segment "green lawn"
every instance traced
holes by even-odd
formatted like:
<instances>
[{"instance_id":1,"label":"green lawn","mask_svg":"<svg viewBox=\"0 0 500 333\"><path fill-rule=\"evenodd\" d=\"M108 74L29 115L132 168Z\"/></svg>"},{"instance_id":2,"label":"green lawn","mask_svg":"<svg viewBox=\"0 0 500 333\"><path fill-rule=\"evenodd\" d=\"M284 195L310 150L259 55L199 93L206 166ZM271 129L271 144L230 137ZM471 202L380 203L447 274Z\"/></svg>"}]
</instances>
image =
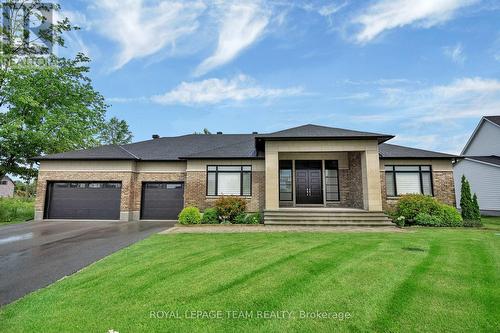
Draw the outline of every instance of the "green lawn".
<instances>
[{"instance_id":1,"label":"green lawn","mask_svg":"<svg viewBox=\"0 0 500 333\"><path fill-rule=\"evenodd\" d=\"M120 332L162 331L181 332L261 331L268 332L298 331L302 332L325 331L478 332L497 332L500 324L500 219L487 219L487 229L443 229L413 228L403 233L289 233L189 234L155 235L94 264L81 272L54 284L0 310L0 332L106 332L110 329ZM300 319L300 311L312 312L325 311L330 316L350 315L348 319ZM263 319L264 311L294 311L290 319ZM221 311L218 319L192 319L191 311ZM151 318L151 311L176 311L180 318L159 319ZM246 311L247 318L236 319L224 311Z\"/></svg>"},{"instance_id":2,"label":"green lawn","mask_svg":"<svg viewBox=\"0 0 500 333\"><path fill-rule=\"evenodd\" d=\"M34 215L34 198L21 198L15 197L13 198L0 198L0 226L4 225L24 222L33 219Z\"/></svg>"}]
</instances>

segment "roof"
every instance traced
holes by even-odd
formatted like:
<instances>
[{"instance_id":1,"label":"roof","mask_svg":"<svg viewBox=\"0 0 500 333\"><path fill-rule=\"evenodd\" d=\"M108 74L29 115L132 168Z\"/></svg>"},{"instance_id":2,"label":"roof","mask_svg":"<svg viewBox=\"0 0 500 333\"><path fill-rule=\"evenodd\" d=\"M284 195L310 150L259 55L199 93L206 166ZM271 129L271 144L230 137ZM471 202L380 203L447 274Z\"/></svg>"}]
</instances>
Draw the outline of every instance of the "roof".
<instances>
[{"instance_id":1,"label":"roof","mask_svg":"<svg viewBox=\"0 0 500 333\"><path fill-rule=\"evenodd\" d=\"M90 149L73 151L37 157L33 160L125 160L148 161L174 161L190 159L263 159L263 151L258 149L256 142L271 139L304 138L312 139L317 138L367 139L387 140L393 136L381 134L348 130L314 125L305 125L287 130L266 134L194 134L172 137L165 137L124 145L108 145ZM383 143L379 145L381 158L454 158L454 155L445 154Z\"/></svg>"},{"instance_id":2,"label":"roof","mask_svg":"<svg viewBox=\"0 0 500 333\"><path fill-rule=\"evenodd\" d=\"M496 115L498 116L485 116L484 118L500 126L500 115Z\"/></svg>"},{"instance_id":3,"label":"roof","mask_svg":"<svg viewBox=\"0 0 500 333\"><path fill-rule=\"evenodd\" d=\"M233 159L242 158L258 158L255 146L255 135L251 134L213 134L209 135L199 134L193 134L184 136L170 137L165 137L124 145L113 145L103 146L91 149L81 150L37 157L33 160L131 160L154 161L171 161L189 158L229 158Z\"/></svg>"},{"instance_id":4,"label":"roof","mask_svg":"<svg viewBox=\"0 0 500 333\"><path fill-rule=\"evenodd\" d=\"M258 135L255 137L258 139L268 140L297 139L366 139L378 138L379 143L384 142L394 137L393 135L358 131L339 128L330 127L309 124L288 129L271 133Z\"/></svg>"},{"instance_id":5,"label":"roof","mask_svg":"<svg viewBox=\"0 0 500 333\"><path fill-rule=\"evenodd\" d=\"M474 130L472 134L469 138L467 142L462 150L461 155L464 155L466 151L472 142L481 127L485 120L486 120L500 127L500 116L483 116Z\"/></svg>"},{"instance_id":6,"label":"roof","mask_svg":"<svg viewBox=\"0 0 500 333\"><path fill-rule=\"evenodd\" d=\"M384 159L393 158L397 158L406 159L411 158L416 159L420 158L443 159L449 159L457 157L457 156L449 154L408 147L391 144L383 143L379 145L379 150L380 158Z\"/></svg>"},{"instance_id":7,"label":"roof","mask_svg":"<svg viewBox=\"0 0 500 333\"><path fill-rule=\"evenodd\" d=\"M490 155L492 156L465 156L466 159L480 162L490 164L497 166L500 166L500 156Z\"/></svg>"},{"instance_id":8,"label":"roof","mask_svg":"<svg viewBox=\"0 0 500 333\"><path fill-rule=\"evenodd\" d=\"M8 176L6 175L0 180L3 181L9 181L13 183L15 182Z\"/></svg>"}]
</instances>

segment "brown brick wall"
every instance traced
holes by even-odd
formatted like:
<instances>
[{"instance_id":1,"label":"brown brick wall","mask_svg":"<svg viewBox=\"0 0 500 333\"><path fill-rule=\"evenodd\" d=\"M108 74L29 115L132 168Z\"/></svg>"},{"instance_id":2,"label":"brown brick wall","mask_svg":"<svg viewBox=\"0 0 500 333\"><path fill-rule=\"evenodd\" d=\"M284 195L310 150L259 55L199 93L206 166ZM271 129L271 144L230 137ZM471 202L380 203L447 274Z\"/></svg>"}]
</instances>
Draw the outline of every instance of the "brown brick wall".
<instances>
[{"instance_id":1,"label":"brown brick wall","mask_svg":"<svg viewBox=\"0 0 500 333\"><path fill-rule=\"evenodd\" d=\"M434 197L441 202L455 207L455 193L453 173L452 171L432 171ZM394 208L398 201L398 199L394 198L387 198L386 189L385 176L385 172L381 170L381 185L382 197L383 209L386 211Z\"/></svg>"},{"instance_id":2,"label":"brown brick wall","mask_svg":"<svg viewBox=\"0 0 500 333\"><path fill-rule=\"evenodd\" d=\"M347 207L358 208L363 209L363 188L361 158L361 152L348 152L349 166L349 172L348 176L349 186L349 193L348 198Z\"/></svg>"},{"instance_id":3,"label":"brown brick wall","mask_svg":"<svg viewBox=\"0 0 500 333\"><path fill-rule=\"evenodd\" d=\"M455 206L455 192L453 172L451 171L434 171L432 177L433 175L433 180L434 196L440 201L451 206Z\"/></svg>"},{"instance_id":4,"label":"brown brick wall","mask_svg":"<svg viewBox=\"0 0 500 333\"><path fill-rule=\"evenodd\" d=\"M202 171L188 171L186 174L186 181L184 198L185 206L189 205L198 207L200 210L204 210L205 208L212 207L217 199L217 197L206 197L206 172ZM264 209L265 192L265 173L262 171L254 171L252 174L252 196L243 198L247 201L247 210L252 212L261 211Z\"/></svg>"},{"instance_id":5,"label":"brown brick wall","mask_svg":"<svg viewBox=\"0 0 500 333\"><path fill-rule=\"evenodd\" d=\"M46 190L48 181L122 181L121 198L121 202L120 211L129 211L132 206L134 198L134 192L132 189L135 184L135 174L131 172L86 172L64 171L40 171L39 173L37 187L37 194L35 206L35 211L41 211L44 209Z\"/></svg>"}]
</instances>

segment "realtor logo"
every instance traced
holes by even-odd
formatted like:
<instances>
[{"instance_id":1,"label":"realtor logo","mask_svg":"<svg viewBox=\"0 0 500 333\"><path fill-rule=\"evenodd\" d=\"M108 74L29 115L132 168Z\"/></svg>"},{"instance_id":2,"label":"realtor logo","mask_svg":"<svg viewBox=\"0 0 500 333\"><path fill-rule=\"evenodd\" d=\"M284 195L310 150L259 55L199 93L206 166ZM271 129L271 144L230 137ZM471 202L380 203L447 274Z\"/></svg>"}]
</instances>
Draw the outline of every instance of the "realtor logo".
<instances>
[{"instance_id":1,"label":"realtor logo","mask_svg":"<svg viewBox=\"0 0 500 333\"><path fill-rule=\"evenodd\" d=\"M1 45L0 52L2 56L7 57L14 55L17 57L36 56L43 56L51 54L53 50L54 36L53 29L54 11L60 5L49 3L43 3L38 1L30 2L19 2L15 0L7 0L0 3L2 14L2 20Z\"/></svg>"}]
</instances>

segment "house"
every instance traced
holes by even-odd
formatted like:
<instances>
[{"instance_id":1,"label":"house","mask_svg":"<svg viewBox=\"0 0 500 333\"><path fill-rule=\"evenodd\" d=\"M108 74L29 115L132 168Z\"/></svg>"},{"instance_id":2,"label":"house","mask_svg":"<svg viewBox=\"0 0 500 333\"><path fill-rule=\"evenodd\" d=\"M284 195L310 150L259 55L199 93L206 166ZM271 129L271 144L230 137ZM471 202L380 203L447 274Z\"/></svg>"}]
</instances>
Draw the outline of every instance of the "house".
<instances>
[{"instance_id":1,"label":"house","mask_svg":"<svg viewBox=\"0 0 500 333\"><path fill-rule=\"evenodd\" d=\"M13 197L14 195L15 185L13 181L7 176L5 176L1 179L0 184L0 198L5 197Z\"/></svg>"},{"instance_id":2,"label":"house","mask_svg":"<svg viewBox=\"0 0 500 333\"><path fill-rule=\"evenodd\" d=\"M305 125L267 134L194 134L172 137L153 136L152 140L123 145L112 145L39 157L39 171L36 207L36 219L84 219L151 220L176 219L181 208L191 205L204 209L213 205L216 199L223 195L239 196L246 199L248 211L264 211L265 223L325 223L353 221L367 224L388 223L387 216L382 212L397 203L398 196L407 193L421 193L432 195L444 203L453 205L455 201L451 155L384 143L394 137L389 135L313 125Z\"/></svg>"},{"instance_id":3,"label":"house","mask_svg":"<svg viewBox=\"0 0 500 333\"><path fill-rule=\"evenodd\" d=\"M500 215L500 116L484 116L480 121L461 153L461 157L454 165L455 184L457 193L457 208L460 204L461 178L464 174L469 180L472 192L477 194L481 212L486 215Z\"/></svg>"}]
</instances>

